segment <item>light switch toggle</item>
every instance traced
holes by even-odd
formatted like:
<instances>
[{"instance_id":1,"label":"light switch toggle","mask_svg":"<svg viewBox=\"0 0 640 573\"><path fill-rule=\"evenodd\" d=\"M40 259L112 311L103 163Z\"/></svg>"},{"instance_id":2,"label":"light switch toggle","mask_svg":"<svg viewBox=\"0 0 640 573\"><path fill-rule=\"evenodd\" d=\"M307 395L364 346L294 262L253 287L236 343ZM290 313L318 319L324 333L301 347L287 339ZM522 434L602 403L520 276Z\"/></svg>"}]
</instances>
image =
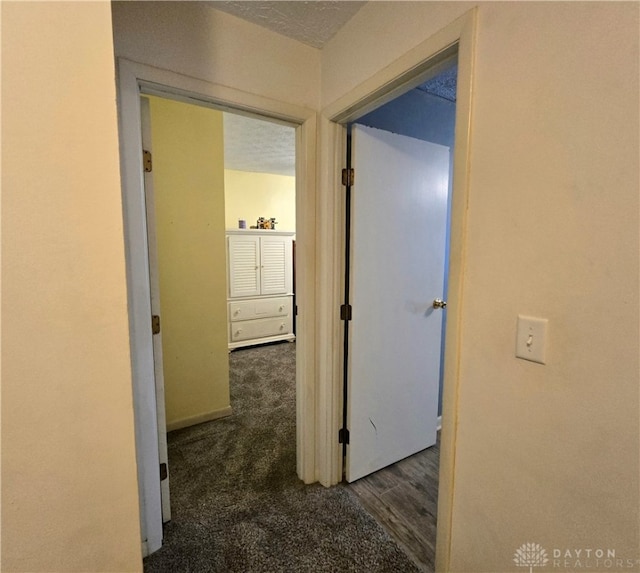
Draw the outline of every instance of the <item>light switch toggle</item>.
<instances>
[{"instance_id":1,"label":"light switch toggle","mask_svg":"<svg viewBox=\"0 0 640 573\"><path fill-rule=\"evenodd\" d=\"M548 319L518 315L516 349L516 357L546 365L546 344Z\"/></svg>"}]
</instances>

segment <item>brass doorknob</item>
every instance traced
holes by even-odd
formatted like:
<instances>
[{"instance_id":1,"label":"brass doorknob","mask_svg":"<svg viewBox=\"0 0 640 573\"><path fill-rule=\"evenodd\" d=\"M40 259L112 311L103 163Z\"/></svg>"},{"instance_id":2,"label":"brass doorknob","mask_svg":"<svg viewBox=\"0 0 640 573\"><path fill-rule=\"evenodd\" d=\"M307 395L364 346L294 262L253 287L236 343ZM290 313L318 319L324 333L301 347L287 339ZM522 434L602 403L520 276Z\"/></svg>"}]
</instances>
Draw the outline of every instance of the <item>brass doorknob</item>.
<instances>
[{"instance_id":1,"label":"brass doorknob","mask_svg":"<svg viewBox=\"0 0 640 573\"><path fill-rule=\"evenodd\" d=\"M433 302L433 308L436 309L443 309L447 306L447 302L439 298L436 298Z\"/></svg>"}]
</instances>

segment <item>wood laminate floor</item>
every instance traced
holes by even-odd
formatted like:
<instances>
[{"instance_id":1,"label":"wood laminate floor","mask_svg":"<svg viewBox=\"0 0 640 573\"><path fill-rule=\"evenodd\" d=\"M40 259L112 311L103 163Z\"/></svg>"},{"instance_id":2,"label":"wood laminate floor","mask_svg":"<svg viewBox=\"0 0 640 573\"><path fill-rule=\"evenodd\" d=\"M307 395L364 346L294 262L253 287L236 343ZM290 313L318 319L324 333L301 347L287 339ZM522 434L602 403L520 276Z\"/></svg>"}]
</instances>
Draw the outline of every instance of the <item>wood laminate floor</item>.
<instances>
[{"instance_id":1,"label":"wood laminate floor","mask_svg":"<svg viewBox=\"0 0 640 573\"><path fill-rule=\"evenodd\" d=\"M438 434L438 441L434 446L348 485L358 497L363 505L369 512L405 550L418 566L428 573L435 571L435 551L440 431Z\"/></svg>"}]
</instances>

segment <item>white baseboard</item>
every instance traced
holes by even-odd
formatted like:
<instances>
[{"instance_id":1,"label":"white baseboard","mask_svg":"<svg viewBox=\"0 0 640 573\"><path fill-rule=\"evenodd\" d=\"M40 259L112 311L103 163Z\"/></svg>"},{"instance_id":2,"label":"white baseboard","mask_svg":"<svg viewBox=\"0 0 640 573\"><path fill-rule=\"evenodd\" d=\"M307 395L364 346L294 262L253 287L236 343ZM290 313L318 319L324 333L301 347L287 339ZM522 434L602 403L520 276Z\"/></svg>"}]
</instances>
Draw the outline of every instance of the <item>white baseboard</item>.
<instances>
[{"instance_id":1,"label":"white baseboard","mask_svg":"<svg viewBox=\"0 0 640 573\"><path fill-rule=\"evenodd\" d=\"M439 432L442 428L442 416L438 416L437 419L437 429Z\"/></svg>"},{"instance_id":2,"label":"white baseboard","mask_svg":"<svg viewBox=\"0 0 640 573\"><path fill-rule=\"evenodd\" d=\"M232 412L231 406L227 406L227 407L198 415L177 420L167 423L166 428L167 432L184 428L194 425L210 421L229 416Z\"/></svg>"}]
</instances>

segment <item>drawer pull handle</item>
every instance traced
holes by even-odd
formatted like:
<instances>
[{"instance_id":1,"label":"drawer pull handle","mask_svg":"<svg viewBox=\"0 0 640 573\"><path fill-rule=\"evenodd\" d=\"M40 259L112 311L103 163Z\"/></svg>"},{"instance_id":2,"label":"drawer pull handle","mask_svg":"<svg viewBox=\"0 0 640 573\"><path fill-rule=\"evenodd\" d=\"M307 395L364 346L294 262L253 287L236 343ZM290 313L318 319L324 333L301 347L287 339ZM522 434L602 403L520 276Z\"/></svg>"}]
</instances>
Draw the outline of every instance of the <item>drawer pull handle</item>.
<instances>
[{"instance_id":1,"label":"drawer pull handle","mask_svg":"<svg viewBox=\"0 0 640 573\"><path fill-rule=\"evenodd\" d=\"M280 305L279 310L280 311L282 311L284 309L284 305Z\"/></svg>"},{"instance_id":2,"label":"drawer pull handle","mask_svg":"<svg viewBox=\"0 0 640 573\"><path fill-rule=\"evenodd\" d=\"M280 326L280 330L284 330L285 326L283 322Z\"/></svg>"}]
</instances>

